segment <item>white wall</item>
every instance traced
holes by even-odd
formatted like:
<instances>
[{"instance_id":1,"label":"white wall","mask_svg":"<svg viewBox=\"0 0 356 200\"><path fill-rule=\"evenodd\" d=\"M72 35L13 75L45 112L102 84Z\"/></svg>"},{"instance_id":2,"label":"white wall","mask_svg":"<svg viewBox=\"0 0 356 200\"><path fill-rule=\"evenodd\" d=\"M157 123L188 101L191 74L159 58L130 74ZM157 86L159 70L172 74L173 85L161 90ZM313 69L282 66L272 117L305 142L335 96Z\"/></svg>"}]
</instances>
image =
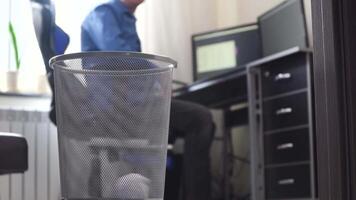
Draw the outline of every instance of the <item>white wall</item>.
<instances>
[{"instance_id":1,"label":"white wall","mask_svg":"<svg viewBox=\"0 0 356 200\"><path fill-rule=\"evenodd\" d=\"M237 10L239 16L238 17L238 23L240 24L256 22L256 18L261 14L272 8L282 2L284 1L282 0L255 0L239 0L239 2Z\"/></svg>"},{"instance_id":2,"label":"white wall","mask_svg":"<svg viewBox=\"0 0 356 200\"><path fill-rule=\"evenodd\" d=\"M239 17L240 15L237 8L239 7L240 0L216 0L216 4L217 20L217 28L222 28L227 27L236 26L239 20Z\"/></svg>"},{"instance_id":3,"label":"white wall","mask_svg":"<svg viewBox=\"0 0 356 200\"><path fill-rule=\"evenodd\" d=\"M137 22L138 30L142 43L143 51L147 53L162 54L173 58L178 61L178 67L175 71L174 75L176 79L188 82L192 80L191 35L195 33L216 29L217 25L216 0L151 0L147 0L144 4L139 7L136 13L138 21Z\"/></svg>"}]
</instances>

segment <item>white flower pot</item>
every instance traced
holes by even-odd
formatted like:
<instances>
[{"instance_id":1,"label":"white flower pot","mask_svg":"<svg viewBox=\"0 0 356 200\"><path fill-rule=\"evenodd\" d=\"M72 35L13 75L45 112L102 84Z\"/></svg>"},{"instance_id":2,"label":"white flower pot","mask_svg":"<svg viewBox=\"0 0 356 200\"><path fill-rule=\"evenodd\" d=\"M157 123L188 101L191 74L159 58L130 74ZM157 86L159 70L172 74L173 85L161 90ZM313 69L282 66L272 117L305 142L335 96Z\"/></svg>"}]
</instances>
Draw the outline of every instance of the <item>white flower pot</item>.
<instances>
[{"instance_id":1,"label":"white flower pot","mask_svg":"<svg viewBox=\"0 0 356 200\"><path fill-rule=\"evenodd\" d=\"M7 82L5 83L7 83L7 87L6 87L8 92L18 92L18 72L16 71L8 71L6 75Z\"/></svg>"}]
</instances>

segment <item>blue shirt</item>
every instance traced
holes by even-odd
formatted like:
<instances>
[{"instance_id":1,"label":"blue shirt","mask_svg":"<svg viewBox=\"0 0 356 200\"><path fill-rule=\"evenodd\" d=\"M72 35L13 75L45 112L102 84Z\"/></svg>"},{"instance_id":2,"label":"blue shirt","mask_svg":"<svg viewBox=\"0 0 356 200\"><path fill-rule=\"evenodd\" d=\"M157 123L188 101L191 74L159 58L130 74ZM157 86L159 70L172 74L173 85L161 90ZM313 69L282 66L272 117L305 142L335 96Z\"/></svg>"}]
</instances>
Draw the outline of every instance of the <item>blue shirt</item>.
<instances>
[{"instance_id":1,"label":"blue shirt","mask_svg":"<svg viewBox=\"0 0 356 200\"><path fill-rule=\"evenodd\" d=\"M117 0L111 0L110 2L103 4L99 6L89 13L82 24L81 29L81 47L82 51L141 51L141 47L139 38L136 29L136 18L121 1Z\"/></svg>"}]
</instances>

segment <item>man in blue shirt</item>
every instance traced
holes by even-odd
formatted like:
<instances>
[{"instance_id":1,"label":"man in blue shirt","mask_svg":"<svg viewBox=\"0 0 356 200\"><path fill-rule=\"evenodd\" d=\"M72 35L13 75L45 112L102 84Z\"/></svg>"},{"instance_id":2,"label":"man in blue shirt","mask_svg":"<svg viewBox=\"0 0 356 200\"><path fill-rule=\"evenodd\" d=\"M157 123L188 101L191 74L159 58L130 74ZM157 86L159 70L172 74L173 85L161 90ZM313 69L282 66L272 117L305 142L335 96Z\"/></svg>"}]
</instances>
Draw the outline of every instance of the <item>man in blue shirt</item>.
<instances>
[{"instance_id":1,"label":"man in blue shirt","mask_svg":"<svg viewBox=\"0 0 356 200\"><path fill-rule=\"evenodd\" d=\"M109 3L105 4L99 6L87 16L82 25L82 30L81 39L82 51L98 51L102 50L109 51L135 51L140 52L141 48L140 41L136 29L136 19L133 13L137 5L143 2L143 0L132 0L126 1L114 0ZM128 4L131 8L127 6Z\"/></svg>"},{"instance_id":2,"label":"man in blue shirt","mask_svg":"<svg viewBox=\"0 0 356 200\"><path fill-rule=\"evenodd\" d=\"M210 200L210 160L209 156L211 143L214 131L214 127L210 111L206 108L200 105L193 103L172 99L171 107L170 126L170 133L181 134L185 137L184 165L183 169L184 191L184 200ZM87 16L82 25L81 39L82 51L141 51L141 47L135 24L136 20L134 14L135 8L145 0L112 0L109 2L101 5L96 8Z\"/></svg>"}]
</instances>

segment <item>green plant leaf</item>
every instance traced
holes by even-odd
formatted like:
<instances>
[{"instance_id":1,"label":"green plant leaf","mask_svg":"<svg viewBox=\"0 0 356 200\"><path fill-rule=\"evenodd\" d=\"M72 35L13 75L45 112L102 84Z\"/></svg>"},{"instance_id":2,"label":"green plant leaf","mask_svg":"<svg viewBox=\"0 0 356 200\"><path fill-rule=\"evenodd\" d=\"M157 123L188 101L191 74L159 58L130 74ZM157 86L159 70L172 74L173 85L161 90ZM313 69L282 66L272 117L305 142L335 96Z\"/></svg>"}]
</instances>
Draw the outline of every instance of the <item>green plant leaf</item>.
<instances>
[{"instance_id":1,"label":"green plant leaf","mask_svg":"<svg viewBox=\"0 0 356 200\"><path fill-rule=\"evenodd\" d=\"M16 65L16 69L19 70L20 66L19 52L18 49L17 41L15 31L13 26L11 22L9 22L9 31L11 38L14 49L15 57Z\"/></svg>"}]
</instances>

